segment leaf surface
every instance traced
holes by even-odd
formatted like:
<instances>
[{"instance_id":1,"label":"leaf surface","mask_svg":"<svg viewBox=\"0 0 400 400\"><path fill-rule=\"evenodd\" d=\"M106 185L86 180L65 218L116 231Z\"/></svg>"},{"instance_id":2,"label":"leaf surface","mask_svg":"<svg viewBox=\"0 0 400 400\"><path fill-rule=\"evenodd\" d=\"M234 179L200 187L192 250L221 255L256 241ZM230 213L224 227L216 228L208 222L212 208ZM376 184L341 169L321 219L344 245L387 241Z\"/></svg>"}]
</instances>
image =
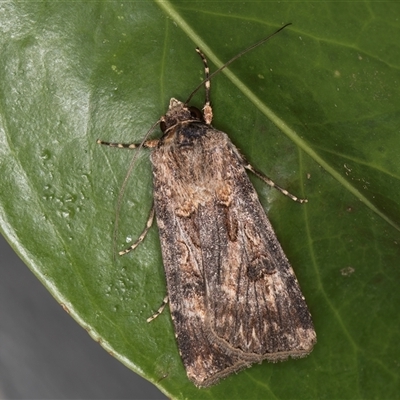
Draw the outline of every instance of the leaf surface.
<instances>
[{"instance_id":1,"label":"leaf surface","mask_svg":"<svg viewBox=\"0 0 400 400\"><path fill-rule=\"evenodd\" d=\"M399 4L386 2L167 2L9 2L0 4L0 141L0 216L2 233L36 276L89 334L123 363L155 384L172 398L399 398L399 310L400 176L400 102L398 93L400 57L398 39L400 35ZM153 227L143 244L132 254L121 258L113 257L113 233L118 195L133 154L96 145L96 139L136 143L165 111L171 96L184 101L203 76L203 65L193 49L198 46L207 54L212 71L254 42L268 35L288 21L294 24L260 48L240 58L212 81L213 126L226 132L253 165L294 194L310 199L307 205L299 205L253 179L260 199L294 268L312 314L319 339L310 357L276 364L262 363L229 378L209 389L197 390L187 379L181 363L168 311L148 325L145 320L157 309L166 293L157 228ZM143 230L151 204L152 193L149 154L143 149L138 158L122 199L116 248L126 248ZM192 102L201 107L204 94L200 91Z\"/></svg>"}]
</instances>

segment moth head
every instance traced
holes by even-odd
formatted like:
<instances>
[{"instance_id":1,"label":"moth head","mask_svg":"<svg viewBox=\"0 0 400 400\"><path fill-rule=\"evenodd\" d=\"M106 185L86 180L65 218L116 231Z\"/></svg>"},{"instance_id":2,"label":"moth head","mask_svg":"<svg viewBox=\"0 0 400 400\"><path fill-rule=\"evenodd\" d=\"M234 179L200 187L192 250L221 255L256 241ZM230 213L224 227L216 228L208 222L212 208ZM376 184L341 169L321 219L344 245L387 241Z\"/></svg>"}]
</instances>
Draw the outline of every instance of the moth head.
<instances>
[{"instance_id":1,"label":"moth head","mask_svg":"<svg viewBox=\"0 0 400 400\"><path fill-rule=\"evenodd\" d=\"M166 114L161 118L160 125L160 130L164 133L171 128L177 125L186 121L197 122L203 122L203 116L200 110L195 107L188 106L188 105L174 98L171 98L168 110Z\"/></svg>"}]
</instances>

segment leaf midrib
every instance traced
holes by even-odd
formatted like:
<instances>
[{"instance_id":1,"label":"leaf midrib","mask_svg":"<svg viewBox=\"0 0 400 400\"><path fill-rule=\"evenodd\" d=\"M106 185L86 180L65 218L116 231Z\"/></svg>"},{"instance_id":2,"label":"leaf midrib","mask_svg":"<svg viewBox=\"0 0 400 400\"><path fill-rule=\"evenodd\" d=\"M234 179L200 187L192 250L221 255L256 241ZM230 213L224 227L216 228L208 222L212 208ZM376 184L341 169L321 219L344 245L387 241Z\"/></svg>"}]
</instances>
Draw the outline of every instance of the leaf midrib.
<instances>
[{"instance_id":1,"label":"leaf midrib","mask_svg":"<svg viewBox=\"0 0 400 400\"><path fill-rule=\"evenodd\" d=\"M258 97L232 72L227 68L222 71L235 86L278 128L301 149L342 185L347 190L351 193L366 206L394 228L400 231L400 226L388 216L380 210L365 196L355 187L351 184L313 149L309 145L306 141L301 138L294 129L289 126L277 115ZM190 39L206 53L208 58L219 68L224 64L211 49L202 39L200 35L194 31L186 21L174 8L168 0L154 0L161 9L168 14Z\"/></svg>"}]
</instances>

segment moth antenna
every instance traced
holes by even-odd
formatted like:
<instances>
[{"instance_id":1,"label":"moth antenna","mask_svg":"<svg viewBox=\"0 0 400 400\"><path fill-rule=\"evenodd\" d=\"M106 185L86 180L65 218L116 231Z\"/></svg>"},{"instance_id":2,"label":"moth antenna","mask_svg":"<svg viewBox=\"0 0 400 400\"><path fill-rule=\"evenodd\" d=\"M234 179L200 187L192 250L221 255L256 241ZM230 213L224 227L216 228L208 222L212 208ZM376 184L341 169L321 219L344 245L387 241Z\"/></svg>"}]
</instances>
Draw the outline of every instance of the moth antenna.
<instances>
[{"instance_id":1,"label":"moth antenna","mask_svg":"<svg viewBox=\"0 0 400 400\"><path fill-rule=\"evenodd\" d=\"M136 152L133 157L131 161L125 177L118 195L117 203L116 208L116 216L114 225L113 242L113 258L117 252L116 247L117 249L117 240L119 220L119 216L123 197L126 187L127 183L135 165L136 165L137 159L142 148L148 137L154 130L161 121L161 118L155 122L150 128L145 135L139 146L137 148Z\"/></svg>"},{"instance_id":2,"label":"moth antenna","mask_svg":"<svg viewBox=\"0 0 400 400\"><path fill-rule=\"evenodd\" d=\"M261 45L270 39L288 26L292 24L293 23L287 23L276 31L265 38L247 48L239 53L210 75L203 80L192 92L189 96L185 103L186 104L188 104L191 99L198 90L209 81L213 77L233 62L248 52Z\"/></svg>"}]
</instances>

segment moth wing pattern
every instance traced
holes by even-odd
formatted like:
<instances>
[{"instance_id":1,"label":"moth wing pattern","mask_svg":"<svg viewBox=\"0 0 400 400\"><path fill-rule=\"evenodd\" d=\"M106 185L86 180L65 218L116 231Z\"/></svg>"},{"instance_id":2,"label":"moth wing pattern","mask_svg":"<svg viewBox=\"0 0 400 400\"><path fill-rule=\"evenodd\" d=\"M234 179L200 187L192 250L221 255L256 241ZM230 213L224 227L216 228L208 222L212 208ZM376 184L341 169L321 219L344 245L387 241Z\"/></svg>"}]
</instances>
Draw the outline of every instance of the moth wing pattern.
<instances>
[{"instance_id":1,"label":"moth wing pattern","mask_svg":"<svg viewBox=\"0 0 400 400\"><path fill-rule=\"evenodd\" d=\"M226 134L202 122L189 122L176 125L167 136L151 154L153 169L154 199L167 283L170 307L179 349L189 378L199 387L205 387L234 372L266 359L272 361L305 356L311 352L316 339L311 317L292 268L281 247L244 168L244 160Z\"/></svg>"}]
</instances>

